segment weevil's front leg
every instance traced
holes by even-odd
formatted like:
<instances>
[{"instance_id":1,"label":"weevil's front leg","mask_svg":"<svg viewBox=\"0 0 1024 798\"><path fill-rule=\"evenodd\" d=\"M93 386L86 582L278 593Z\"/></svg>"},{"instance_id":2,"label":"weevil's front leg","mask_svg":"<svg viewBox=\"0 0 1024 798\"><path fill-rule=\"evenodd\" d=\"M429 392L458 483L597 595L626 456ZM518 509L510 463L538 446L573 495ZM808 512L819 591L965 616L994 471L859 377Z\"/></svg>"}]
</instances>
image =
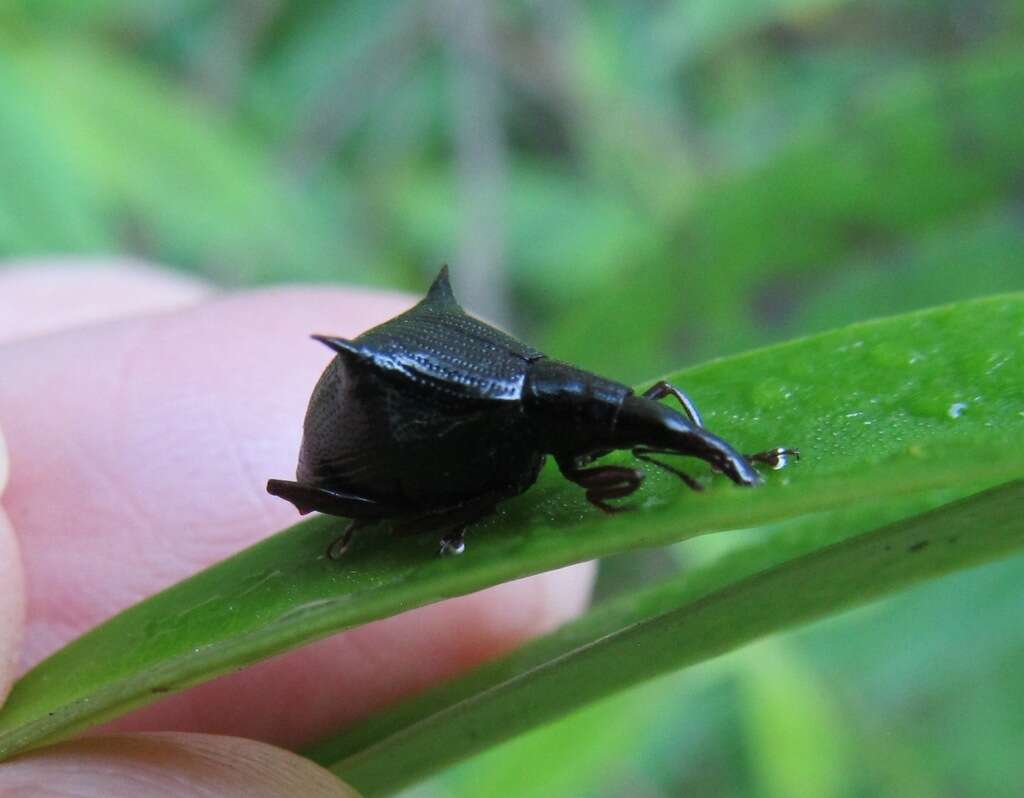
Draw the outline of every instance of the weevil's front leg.
<instances>
[{"instance_id":1,"label":"weevil's front leg","mask_svg":"<svg viewBox=\"0 0 1024 798\"><path fill-rule=\"evenodd\" d=\"M694 424L699 427L704 427L702 418L694 403L684 391L662 379L642 394L643 399L659 400L669 395L674 396L681 404L685 413Z\"/></svg>"},{"instance_id":2,"label":"weevil's front leg","mask_svg":"<svg viewBox=\"0 0 1024 798\"><path fill-rule=\"evenodd\" d=\"M788 463L790 458L799 462L800 456L800 449L792 448L778 447L753 454L743 455L748 461L766 464L774 470L778 470L785 467Z\"/></svg>"},{"instance_id":3,"label":"weevil's front leg","mask_svg":"<svg viewBox=\"0 0 1024 798\"><path fill-rule=\"evenodd\" d=\"M582 468L575 458L558 458L557 461L562 474L568 479L585 489L587 500L606 513L614 513L628 508L608 505L607 500L629 496L637 490L644 478L644 472L638 469L612 465Z\"/></svg>"},{"instance_id":4,"label":"weevil's front leg","mask_svg":"<svg viewBox=\"0 0 1024 798\"><path fill-rule=\"evenodd\" d=\"M704 490L704 486L693 477L676 467L650 457L651 454L678 454L680 453L672 450L655 448L643 446L637 446L632 449L632 453L635 457L665 470L673 474L679 478L689 487L696 492L700 492Z\"/></svg>"}]
</instances>

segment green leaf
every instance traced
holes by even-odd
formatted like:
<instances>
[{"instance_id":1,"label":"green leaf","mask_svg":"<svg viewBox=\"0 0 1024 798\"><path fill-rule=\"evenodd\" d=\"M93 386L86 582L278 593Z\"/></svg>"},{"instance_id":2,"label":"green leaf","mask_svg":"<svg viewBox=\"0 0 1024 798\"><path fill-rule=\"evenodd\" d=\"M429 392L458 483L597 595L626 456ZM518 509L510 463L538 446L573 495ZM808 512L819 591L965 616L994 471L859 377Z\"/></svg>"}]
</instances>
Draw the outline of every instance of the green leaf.
<instances>
[{"instance_id":1,"label":"green leaf","mask_svg":"<svg viewBox=\"0 0 1024 798\"><path fill-rule=\"evenodd\" d=\"M157 71L87 42L60 41L40 45L11 42L4 55L19 67L27 91L37 96L59 96L62 100L46 112L52 128L60 131L60 148L51 145L33 158L44 162L51 152L65 160L76 181L88 186L93 201L113 228L128 222L146 242L149 254L171 262L201 263L225 282L271 278L356 277L359 263L367 261L358 248L358 237L349 226L351 194L334 181L325 180L317 190L299 190L281 171L261 143L200 104ZM52 225L42 206L36 215L44 232ZM67 246L51 231L50 249ZM3 209L4 185L0 185L0 215Z\"/></svg>"},{"instance_id":2,"label":"green leaf","mask_svg":"<svg viewBox=\"0 0 1024 798\"><path fill-rule=\"evenodd\" d=\"M699 0L685 4L669 4L655 14L652 29L653 47L658 57L674 66L706 57L725 44L755 30L787 21L797 22L802 18L810 19L847 4L849 0L775 0L771 2L743 0Z\"/></svg>"},{"instance_id":3,"label":"green leaf","mask_svg":"<svg viewBox=\"0 0 1024 798\"><path fill-rule=\"evenodd\" d=\"M927 513L855 537L710 591L689 573L595 611L580 620L462 678L416 698L306 752L309 756L333 770L367 796L387 795L469 755L631 685L669 671L707 660L773 631L860 604L917 582L1002 556L1024 546L1024 519L1019 510L1024 497L1024 480L1017 480ZM822 772L822 784L832 776Z\"/></svg>"},{"instance_id":4,"label":"green leaf","mask_svg":"<svg viewBox=\"0 0 1024 798\"><path fill-rule=\"evenodd\" d=\"M54 120L59 115L50 104L38 102L40 95L28 79L16 53L3 45L0 49L0 249L5 255L44 251L95 251L110 247L113 238L97 207L95 192L83 182L74 165L73 149Z\"/></svg>"},{"instance_id":5,"label":"green leaf","mask_svg":"<svg viewBox=\"0 0 1024 798\"><path fill-rule=\"evenodd\" d=\"M948 655L948 629L957 627L950 610L963 603L965 616L982 609L974 595L961 595L965 581L984 582L993 569L980 568L926 589L912 589L913 599L859 613L811 631L775 635L720 658L619 692L472 757L423 783L427 795L433 787L447 797L514 794L542 798L555 796L617 794L615 786L653 781L667 794L687 794L687 774L715 794L762 794L767 789L760 776L773 777L784 767L789 778L815 778L814 789L789 789L788 795L824 795L821 766L835 765L836 755L853 762L862 760L856 733L837 729L837 722L858 725L846 706L830 706L843 693L879 683L913 703L900 676L871 669L880 642L856 636L857 618L888 618L889 626L898 626L898 642L932 664L926 672L903 676L914 680L910 692L931 680L947 688L956 678L949 673L956 658ZM687 562L687 575L675 581L680 600L704 596L780 563L893 521L903 520L961 496L942 491L887 502L882 514L874 503L804 516L766 527L698 538L670 548ZM833 645L828 655L842 661L841 669L858 671L859 685L836 689L837 669L816 667L796 639L841 639L846 649L856 649L860 659ZM728 717L741 722L746 746L743 769L705 757L709 740L719 747L730 734ZM791 712L775 716L770 730L761 703L766 689L783 690L795 682L801 685L802 700L789 699ZM930 595L933 599L928 611L892 619L891 607L925 603ZM803 744L810 725L829 726L810 749ZM998 627L990 632L1011 647L1012 632ZM734 775L740 783L755 776L752 783L729 792L726 786ZM328 754L322 761L332 763L327 741L314 749ZM900 656L884 659L889 667L899 670ZM908 622L914 622L914 641L905 641ZM802 674L786 673L780 658ZM724 766L731 771L728 777L711 773ZM937 651L928 650L931 639L942 641ZM936 594L949 598L945 604L933 601ZM909 794L933 794L936 790L918 790ZM523 762L530 762L528 778L523 773ZM885 735L886 751L894 737ZM794 726L793 710L801 718ZM638 557L639 551L618 558ZM1012 562L1001 567L1012 572Z\"/></svg>"},{"instance_id":6,"label":"green leaf","mask_svg":"<svg viewBox=\"0 0 1024 798\"><path fill-rule=\"evenodd\" d=\"M867 83L857 95L833 97L827 121L812 127L756 165L708 181L684 212L674 210L671 247L657 257L622 261L618 275L580 286L573 314L561 314L548 334L551 351L620 373L645 374L670 348L687 357L699 357L699 352L733 352L773 334L752 309L773 286L786 286L777 304L799 301L807 288L837 272L856 254L877 263L881 251L909 246L921 236L1016 197L1012 175L1024 165L1024 129L1012 115L1024 100L1024 59L1016 52L972 52L956 61L914 66ZM598 327L638 341L638 352L608 346L588 332ZM916 295L899 279L888 280L889 301L908 311ZM933 281L931 297L964 299L958 279ZM623 308L643 308L643 313L619 311ZM649 209L657 220L662 208Z\"/></svg>"},{"instance_id":7,"label":"green leaf","mask_svg":"<svg viewBox=\"0 0 1024 798\"><path fill-rule=\"evenodd\" d=\"M1024 371L1020 354L1024 328L1024 295L1016 293L858 325L712 363L672 376L701 403L709 427L749 452L781 444L800 446L805 457L796 467L768 477L769 484L756 490L737 489L720 476L701 473L710 490L692 495L672 476L654 471L634 501L638 511L606 517L587 504L580 491L549 468L536 487L472 530L468 552L460 558L436 558L436 540L427 535L382 545L373 535L363 535L342 562L326 561L323 550L344 524L326 516L301 523L127 610L42 662L17 683L0 718L0 757L56 739L150 702L167 691L181 689L339 630L513 578L620 551L677 541L707 532L756 526L805 514L947 488L960 490L1010 479L1024 473Z\"/></svg>"},{"instance_id":8,"label":"green leaf","mask_svg":"<svg viewBox=\"0 0 1024 798\"><path fill-rule=\"evenodd\" d=\"M1019 285L1024 264L1024 230L1019 223L1015 206L1009 203L987 208L982 213L967 217L957 217L954 223L937 228L883 257L854 256L826 278L788 325L807 332L829 329L877 313L905 312L911 309L942 303L953 293L960 299L1012 290ZM901 290L893 290L897 281Z\"/></svg>"}]
</instances>

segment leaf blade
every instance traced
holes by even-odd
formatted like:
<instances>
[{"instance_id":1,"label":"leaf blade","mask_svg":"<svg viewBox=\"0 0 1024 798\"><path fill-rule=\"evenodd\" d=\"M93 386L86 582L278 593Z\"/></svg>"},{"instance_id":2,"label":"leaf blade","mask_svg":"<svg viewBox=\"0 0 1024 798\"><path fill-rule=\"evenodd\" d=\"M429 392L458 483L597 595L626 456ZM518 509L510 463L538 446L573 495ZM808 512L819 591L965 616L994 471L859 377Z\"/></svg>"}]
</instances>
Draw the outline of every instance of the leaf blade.
<instances>
[{"instance_id":1,"label":"leaf blade","mask_svg":"<svg viewBox=\"0 0 1024 798\"><path fill-rule=\"evenodd\" d=\"M387 795L457 761L628 686L716 656L771 632L866 602L908 585L1003 556L1024 547L1024 520L1018 511L1024 496L1024 481L1018 480L794 559L663 612L650 612L664 594L685 592L686 575L647 592L647 601L619 606L550 636L412 702L305 752L369 796ZM416 706L429 707L417 718Z\"/></svg>"}]
</instances>

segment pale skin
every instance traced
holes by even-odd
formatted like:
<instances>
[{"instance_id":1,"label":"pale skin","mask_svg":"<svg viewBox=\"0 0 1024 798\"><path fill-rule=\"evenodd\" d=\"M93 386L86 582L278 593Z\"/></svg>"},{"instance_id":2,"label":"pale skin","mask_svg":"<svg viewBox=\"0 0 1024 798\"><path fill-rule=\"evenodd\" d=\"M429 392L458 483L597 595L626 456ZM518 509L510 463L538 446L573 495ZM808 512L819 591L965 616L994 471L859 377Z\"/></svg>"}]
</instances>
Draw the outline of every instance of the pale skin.
<instances>
[{"instance_id":1,"label":"pale skin","mask_svg":"<svg viewBox=\"0 0 1024 798\"><path fill-rule=\"evenodd\" d=\"M267 477L293 471L305 402L330 353L307 338L313 331L352 336L411 305L409 297L351 288L278 288L218 295L209 286L137 264L63 261L0 271L0 376L0 523L0 700L18 674L108 616L297 520L294 509L262 491ZM107 726L103 735L81 738L0 764L0 794L17 787L75 788L75 795L286 795L351 795L347 787L319 768L287 751L554 628L583 610L592 584L593 567L583 565L514 582L361 627L162 700Z\"/></svg>"}]
</instances>

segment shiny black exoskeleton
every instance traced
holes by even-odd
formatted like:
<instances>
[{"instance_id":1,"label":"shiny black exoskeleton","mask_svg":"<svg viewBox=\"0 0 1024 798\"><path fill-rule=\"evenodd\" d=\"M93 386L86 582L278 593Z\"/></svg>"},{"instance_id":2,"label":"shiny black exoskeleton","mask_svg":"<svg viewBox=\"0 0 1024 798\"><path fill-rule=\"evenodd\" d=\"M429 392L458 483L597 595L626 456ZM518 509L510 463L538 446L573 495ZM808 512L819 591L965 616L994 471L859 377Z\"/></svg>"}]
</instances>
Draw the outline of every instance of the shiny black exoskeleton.
<instances>
[{"instance_id":1,"label":"shiny black exoskeleton","mask_svg":"<svg viewBox=\"0 0 1024 798\"><path fill-rule=\"evenodd\" d=\"M460 553L464 548L463 531L468 524L492 512L500 501L523 492L535 482L547 455L553 455L563 475L585 489L587 499L605 512L619 511L607 501L633 494L645 477L642 470L616 465L588 466L595 459L615 449L630 449L639 458L675 473L696 491L702 486L686 473L649 457L653 453L698 456L739 485L754 486L762 481L751 460L781 467L797 450L778 448L746 457L705 429L695 406L681 390L661 381L639 397L627 386L555 360L465 313L453 296L445 266L422 301L408 311L352 340L313 335L337 353L315 386L306 415L296 481L269 480L268 492L291 501L302 515L313 510L354 519L343 536L330 546L331 557L341 556L358 527L389 518L400 528L444 530L441 553ZM682 404L683 414L655 401L671 394Z\"/></svg>"}]
</instances>

